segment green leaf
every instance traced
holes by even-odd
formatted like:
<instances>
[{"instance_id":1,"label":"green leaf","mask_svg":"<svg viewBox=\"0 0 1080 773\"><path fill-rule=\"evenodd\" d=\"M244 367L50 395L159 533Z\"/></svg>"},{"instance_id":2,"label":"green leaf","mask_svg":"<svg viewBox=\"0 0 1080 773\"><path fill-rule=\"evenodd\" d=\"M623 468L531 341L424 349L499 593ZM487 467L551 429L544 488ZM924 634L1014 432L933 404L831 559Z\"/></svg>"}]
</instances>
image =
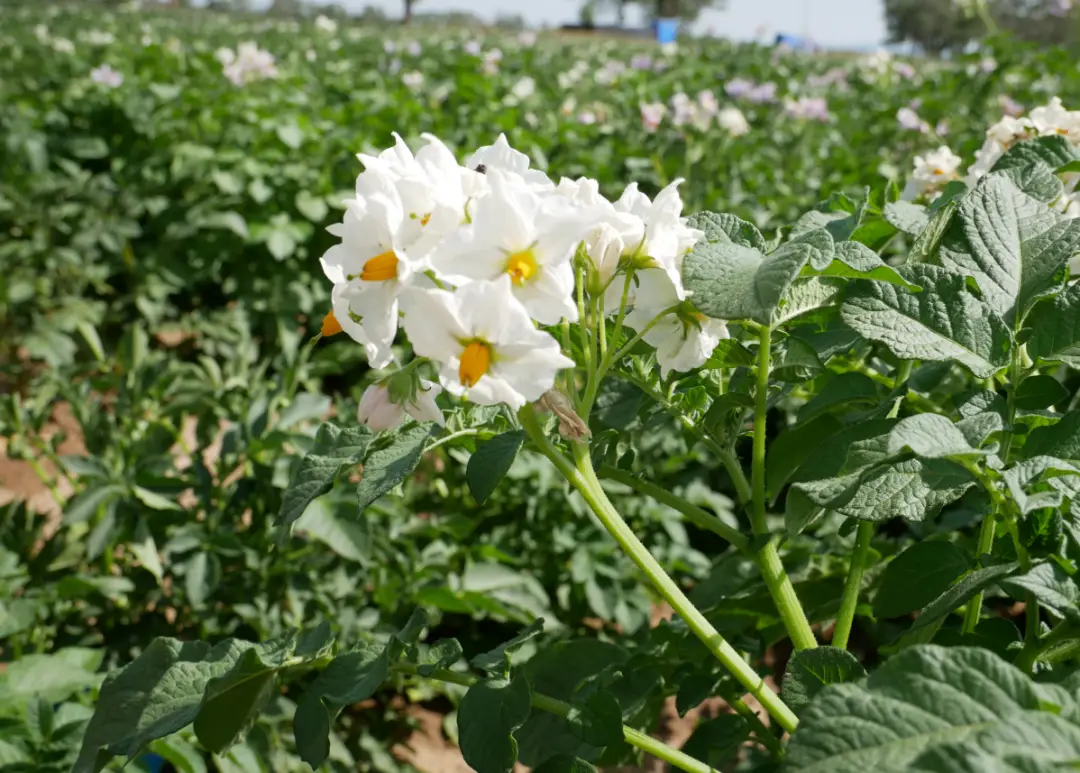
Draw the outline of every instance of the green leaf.
<instances>
[{"instance_id":1,"label":"green leaf","mask_svg":"<svg viewBox=\"0 0 1080 773\"><path fill-rule=\"evenodd\" d=\"M470 687L459 705L457 717L460 749L465 760L477 773L511 773L517 760L518 744L513 733L524 724L531 711L531 693L528 681L523 677L519 676L511 681L503 678L492 678L480 681Z\"/></svg>"},{"instance_id":2,"label":"green leaf","mask_svg":"<svg viewBox=\"0 0 1080 773\"><path fill-rule=\"evenodd\" d=\"M821 414L836 408L846 408L850 406L874 404L879 400L879 386L866 375L855 372L847 372L832 377L824 385L799 411L798 418L800 422L806 422Z\"/></svg>"},{"instance_id":3,"label":"green leaf","mask_svg":"<svg viewBox=\"0 0 1080 773\"><path fill-rule=\"evenodd\" d=\"M709 243L732 243L744 246L764 252L768 249L765 241L758 229L752 224L733 215L708 212L701 212L690 216L687 220L687 226L704 232L703 241Z\"/></svg>"},{"instance_id":4,"label":"green leaf","mask_svg":"<svg viewBox=\"0 0 1080 773\"><path fill-rule=\"evenodd\" d=\"M1050 167L1044 165L1032 166L1010 167L998 173L1011 181L1016 188L1032 198L1046 204L1050 204L1059 198L1063 192L1064 187L1061 181Z\"/></svg>"},{"instance_id":5,"label":"green leaf","mask_svg":"<svg viewBox=\"0 0 1080 773\"><path fill-rule=\"evenodd\" d=\"M835 244L834 261L822 271L822 275L849 278L856 278L881 281L899 285L913 292L918 292L920 288L906 279L894 268L885 263L875 252L859 242L846 241Z\"/></svg>"},{"instance_id":6,"label":"green leaf","mask_svg":"<svg viewBox=\"0 0 1080 773\"><path fill-rule=\"evenodd\" d=\"M706 763L711 768L717 770L734 770L733 765L739 753L751 734L751 726L744 717L734 714L722 714L714 718L700 723L681 749L687 754ZM681 769L669 764L667 771L674 773Z\"/></svg>"},{"instance_id":7,"label":"green leaf","mask_svg":"<svg viewBox=\"0 0 1080 773\"><path fill-rule=\"evenodd\" d=\"M843 297L846 283L840 279L822 276L811 276L797 279L787 290L772 315L771 324L776 327L795 319L822 309L834 308L838 306Z\"/></svg>"},{"instance_id":8,"label":"green leaf","mask_svg":"<svg viewBox=\"0 0 1080 773\"><path fill-rule=\"evenodd\" d=\"M1026 325L1033 331L1028 343L1028 351L1033 359L1054 362L1063 362L1075 368L1080 368L1080 284L1073 284L1066 288L1061 294L1037 304L1026 320Z\"/></svg>"},{"instance_id":9,"label":"green leaf","mask_svg":"<svg viewBox=\"0 0 1080 773\"><path fill-rule=\"evenodd\" d=\"M479 504L483 504L494 491L513 463L525 439L525 433L520 430L512 430L478 444L476 450L469 459L466 470L466 480L473 495Z\"/></svg>"},{"instance_id":10,"label":"green leaf","mask_svg":"<svg viewBox=\"0 0 1080 773\"><path fill-rule=\"evenodd\" d=\"M136 499L151 509L159 511L181 511L182 509L177 503L160 494L138 486L132 486L132 493Z\"/></svg>"},{"instance_id":11,"label":"green leaf","mask_svg":"<svg viewBox=\"0 0 1080 773\"><path fill-rule=\"evenodd\" d=\"M896 201L886 205L883 211L884 219L898 230L909 235L917 235L926 227L929 222L930 217L924 206L905 201Z\"/></svg>"},{"instance_id":12,"label":"green leaf","mask_svg":"<svg viewBox=\"0 0 1080 773\"><path fill-rule=\"evenodd\" d=\"M1080 223L1051 210L1043 203L1023 193L1008 178L993 174L986 177L961 203L959 214L963 229L963 243L941 253L942 264L946 267L974 277L987 302L994 311L1011 321L1025 314L1034 302L1050 294L1063 283L1068 274L1067 262L1080 248Z\"/></svg>"},{"instance_id":13,"label":"green leaf","mask_svg":"<svg viewBox=\"0 0 1080 773\"><path fill-rule=\"evenodd\" d=\"M294 734L297 751L302 761L306 762L314 770L324 763L330 752L331 715L327 708L318 695L307 691L298 702L293 722Z\"/></svg>"},{"instance_id":14,"label":"green leaf","mask_svg":"<svg viewBox=\"0 0 1080 773\"><path fill-rule=\"evenodd\" d=\"M330 501L327 496L315 500L308 505L300 518L295 524L295 530L321 542L341 557L366 566L370 560L372 538L369 524L365 521L358 522L347 516L343 508Z\"/></svg>"},{"instance_id":15,"label":"green leaf","mask_svg":"<svg viewBox=\"0 0 1080 773\"><path fill-rule=\"evenodd\" d=\"M766 464L766 490L772 502L776 501L782 490L796 470L801 465L829 438L843 429L843 424L833 415L825 414L787 429L778 436L769 447Z\"/></svg>"},{"instance_id":16,"label":"green leaf","mask_svg":"<svg viewBox=\"0 0 1080 773\"><path fill-rule=\"evenodd\" d=\"M425 445L435 426L431 421L423 424L414 425L394 436L390 445L370 453L364 461L362 478L357 487L359 514L380 497L387 493L409 476L418 465Z\"/></svg>"},{"instance_id":17,"label":"green leaf","mask_svg":"<svg viewBox=\"0 0 1080 773\"><path fill-rule=\"evenodd\" d=\"M866 676L866 671L853 655L843 649L822 646L813 649L798 651L794 653L788 663L782 685L782 698L793 711L799 714L809 705L816 695L829 685L856 681Z\"/></svg>"},{"instance_id":18,"label":"green leaf","mask_svg":"<svg viewBox=\"0 0 1080 773\"><path fill-rule=\"evenodd\" d=\"M1052 425L1038 427L1030 433L1022 449L1022 456L1029 459L1038 456L1048 456L1080 463L1080 410L1075 410L1066 414L1058 421Z\"/></svg>"},{"instance_id":19,"label":"green leaf","mask_svg":"<svg viewBox=\"0 0 1080 773\"><path fill-rule=\"evenodd\" d=\"M996 171L1013 168L1036 166L1045 166L1056 172L1061 167L1080 158L1080 155L1067 138L1059 135L1049 135L1019 142L1012 146L995 164L992 171Z\"/></svg>"},{"instance_id":20,"label":"green leaf","mask_svg":"<svg viewBox=\"0 0 1080 773\"><path fill-rule=\"evenodd\" d=\"M341 654L334 658L310 686L308 692L325 700L327 704L341 706L351 705L371 697L386 680L389 676L389 654L386 647L372 645Z\"/></svg>"},{"instance_id":21,"label":"green leaf","mask_svg":"<svg viewBox=\"0 0 1080 773\"><path fill-rule=\"evenodd\" d=\"M559 755L550 758L540 766L534 770L534 773L597 773L597 769L589 763L577 757L569 755Z\"/></svg>"},{"instance_id":22,"label":"green leaf","mask_svg":"<svg viewBox=\"0 0 1080 773\"><path fill-rule=\"evenodd\" d=\"M164 569L156 543L144 518L139 519L134 536L128 547L137 560L142 564L143 568L150 572L160 585L164 576Z\"/></svg>"},{"instance_id":23,"label":"green leaf","mask_svg":"<svg viewBox=\"0 0 1080 773\"><path fill-rule=\"evenodd\" d=\"M170 764L179 773L207 773L203 753L178 735L175 735L159 739L150 744L149 751L159 755Z\"/></svg>"},{"instance_id":24,"label":"green leaf","mask_svg":"<svg viewBox=\"0 0 1080 773\"><path fill-rule=\"evenodd\" d=\"M1014 562L991 566L975 570L966 575L923 608L908 633L915 632L932 626L937 623L978 594L990 587L1000 582L1018 569L1019 565Z\"/></svg>"},{"instance_id":25,"label":"green leaf","mask_svg":"<svg viewBox=\"0 0 1080 773\"><path fill-rule=\"evenodd\" d=\"M231 231L246 241L250 239L250 235L246 220L238 213L234 211L227 211L223 212L216 212L206 217L201 223L202 227L213 228L221 228Z\"/></svg>"},{"instance_id":26,"label":"green leaf","mask_svg":"<svg viewBox=\"0 0 1080 773\"><path fill-rule=\"evenodd\" d=\"M1068 617L1073 623L1080 622L1080 610L1077 605L1080 600L1080 588L1068 573L1054 561L1047 561L1035 566L1027 573L1011 576L1000 583L1003 588L1021 599L1027 591L1032 593L1042 606L1058 617Z\"/></svg>"},{"instance_id":27,"label":"green leaf","mask_svg":"<svg viewBox=\"0 0 1080 773\"><path fill-rule=\"evenodd\" d=\"M463 650L457 639L440 639L431 645L424 654L424 662L417 665L417 670L420 676L429 677L436 670L449 668L455 664L462 658Z\"/></svg>"},{"instance_id":28,"label":"green leaf","mask_svg":"<svg viewBox=\"0 0 1080 773\"><path fill-rule=\"evenodd\" d=\"M63 518L65 524L72 525L87 521L95 515L101 506L110 503L126 493L127 488L119 484L106 484L89 488L70 500L64 511Z\"/></svg>"},{"instance_id":29,"label":"green leaf","mask_svg":"<svg viewBox=\"0 0 1080 773\"><path fill-rule=\"evenodd\" d=\"M321 197L313 195L307 191L301 191L296 194L294 202L299 212L305 217L315 223L320 223L326 218L329 208L325 200Z\"/></svg>"},{"instance_id":30,"label":"green leaf","mask_svg":"<svg viewBox=\"0 0 1080 773\"><path fill-rule=\"evenodd\" d=\"M782 245L766 257L760 250L730 242L700 243L684 258L683 275L685 286L693 295L695 304L700 311L710 317L729 320L750 319L763 324L770 324L787 290L799 275L805 265L813 259L827 265L826 257L832 255L832 238L823 230L814 230Z\"/></svg>"},{"instance_id":31,"label":"green leaf","mask_svg":"<svg viewBox=\"0 0 1080 773\"><path fill-rule=\"evenodd\" d=\"M622 710L617 699L611 692L600 690L593 693L583 700L579 699L574 702L566 718L572 733L587 744L598 747L604 747L619 744L624 740L622 720Z\"/></svg>"},{"instance_id":32,"label":"green leaf","mask_svg":"<svg viewBox=\"0 0 1080 773\"><path fill-rule=\"evenodd\" d=\"M961 429L946 417L938 414L924 413L902 419L890 432L888 450L889 455L899 455L906 450L924 459L938 459L957 456L962 457L982 456L986 453L971 446Z\"/></svg>"},{"instance_id":33,"label":"green leaf","mask_svg":"<svg viewBox=\"0 0 1080 773\"><path fill-rule=\"evenodd\" d=\"M931 205L931 214L929 222L914 239L907 258L907 264L911 265L932 263L938 254L945 235L949 233L959 207L958 202L953 198L947 199L944 193L937 201L946 200L937 210ZM962 187L963 183L956 183Z\"/></svg>"},{"instance_id":34,"label":"green leaf","mask_svg":"<svg viewBox=\"0 0 1080 773\"><path fill-rule=\"evenodd\" d=\"M602 426L619 430L624 429L634 422L644 401L645 395L637 386L630 382L616 379L605 379L601 384L593 407L593 416ZM720 344L726 343L732 339L723 339Z\"/></svg>"},{"instance_id":35,"label":"green leaf","mask_svg":"<svg viewBox=\"0 0 1080 773\"><path fill-rule=\"evenodd\" d=\"M821 508L847 517L873 521L883 521L895 516L914 521L922 521L937 514L943 506L954 501L975 484L975 480L965 468L951 461L942 459L908 459L899 462L887 463L841 477L795 484L793 488Z\"/></svg>"},{"instance_id":36,"label":"green leaf","mask_svg":"<svg viewBox=\"0 0 1080 773\"><path fill-rule=\"evenodd\" d=\"M923 288L922 292L914 294L894 285L878 282L856 282L848 291L841 313L844 322L865 338L885 344L898 358L947 362L958 361L980 378L989 377L1008 362L1011 340L1006 324L990 307L967 290L964 277L935 266L917 265L899 269L905 278Z\"/></svg>"},{"instance_id":37,"label":"green leaf","mask_svg":"<svg viewBox=\"0 0 1080 773\"><path fill-rule=\"evenodd\" d=\"M1016 393L1015 402L1016 407L1022 410L1038 410L1048 408L1068 400L1071 396L1070 391L1063 386L1060 381L1046 374L1035 374L1025 379L1020 385Z\"/></svg>"},{"instance_id":38,"label":"green leaf","mask_svg":"<svg viewBox=\"0 0 1080 773\"><path fill-rule=\"evenodd\" d=\"M879 618L896 618L925 607L950 588L958 579L972 568L967 554L951 543L940 541L927 541L913 544L902 552L886 566L873 602L874 615Z\"/></svg>"},{"instance_id":39,"label":"green leaf","mask_svg":"<svg viewBox=\"0 0 1080 773\"><path fill-rule=\"evenodd\" d=\"M254 722L274 693L278 663L264 661L257 646L247 650L227 673L207 681L202 702L194 721L194 731L200 743L213 753L221 752L233 745Z\"/></svg>"},{"instance_id":40,"label":"green leaf","mask_svg":"<svg viewBox=\"0 0 1080 773\"><path fill-rule=\"evenodd\" d=\"M474 657L471 662L476 667L493 674L501 674L505 676L509 673L511 665L511 655L523 645L543 632L543 619L537 619L510 640L501 644L492 650Z\"/></svg>"},{"instance_id":41,"label":"green leaf","mask_svg":"<svg viewBox=\"0 0 1080 773\"><path fill-rule=\"evenodd\" d=\"M27 654L7 664L6 668L0 675L0 705L18 705L29 700L43 697L53 702L61 702L74 694L95 686L100 683L102 676L96 673L105 656L104 650L76 647L65 647L48 654Z\"/></svg>"},{"instance_id":42,"label":"green leaf","mask_svg":"<svg viewBox=\"0 0 1080 773\"><path fill-rule=\"evenodd\" d=\"M296 242L292 236L288 231L281 228L278 228L270 232L266 240L266 244L269 251L276 260L281 261L291 256L295 251L297 246Z\"/></svg>"},{"instance_id":43,"label":"green leaf","mask_svg":"<svg viewBox=\"0 0 1080 773\"><path fill-rule=\"evenodd\" d=\"M194 608L199 609L204 607L210 599L220 584L222 571L220 561L216 553L201 551L195 554L186 564L185 575L185 589L188 599Z\"/></svg>"},{"instance_id":44,"label":"green leaf","mask_svg":"<svg viewBox=\"0 0 1080 773\"><path fill-rule=\"evenodd\" d=\"M302 145L304 138L304 134L297 124L295 122L279 125L276 129L276 133L281 142L291 149L296 150Z\"/></svg>"},{"instance_id":45,"label":"green leaf","mask_svg":"<svg viewBox=\"0 0 1080 773\"><path fill-rule=\"evenodd\" d=\"M311 450L304 457L282 499L282 507L277 523L288 526L299 519L312 501L332 488L334 480L347 469L360 462L374 437L365 425L343 428L328 423L320 427Z\"/></svg>"},{"instance_id":46,"label":"green leaf","mask_svg":"<svg viewBox=\"0 0 1080 773\"><path fill-rule=\"evenodd\" d=\"M864 773L868 770L897 771L941 771L947 773L1006 770L977 751L992 743L995 750L1017 761L1044 761L1008 769L1029 771L1060 769L1046 762L1071 762L1080 757L1080 729L1053 713L1041 711L1040 695L1028 676L986 650L964 647L947 648L924 646L902 651L860 683L833 685L822 691L805 712L788 748L785 768L793 773ZM984 764L969 767L956 762L968 758L967 749L975 749Z\"/></svg>"},{"instance_id":47,"label":"green leaf","mask_svg":"<svg viewBox=\"0 0 1080 773\"><path fill-rule=\"evenodd\" d=\"M108 756L133 756L152 740L170 735L193 722L201 706L205 687L209 681L228 672L245 652L255 645L229 638L212 648L204 642L181 642L174 639L160 638L154 640L134 661L107 679L100 690L97 705L87 728L73 773L96 773L100 769L96 763L99 753Z\"/></svg>"}]
</instances>

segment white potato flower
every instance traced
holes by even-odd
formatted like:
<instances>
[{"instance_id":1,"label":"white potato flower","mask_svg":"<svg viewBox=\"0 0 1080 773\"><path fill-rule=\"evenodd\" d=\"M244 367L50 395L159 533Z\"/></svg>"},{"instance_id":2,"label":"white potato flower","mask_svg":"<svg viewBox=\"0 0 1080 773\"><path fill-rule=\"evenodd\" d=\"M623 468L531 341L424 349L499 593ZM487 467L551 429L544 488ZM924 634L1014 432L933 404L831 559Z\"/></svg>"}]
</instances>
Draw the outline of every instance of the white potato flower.
<instances>
[{"instance_id":1,"label":"white potato flower","mask_svg":"<svg viewBox=\"0 0 1080 773\"><path fill-rule=\"evenodd\" d=\"M520 177L494 168L486 172L492 190L476 202L472 212L472 222L458 230L433 259L432 264L438 276L458 285L477 280L493 280L505 274L510 278L513 293L533 318L544 324L556 324L563 319L577 321L577 308L573 300L574 274L571 262L577 246L584 238L591 223L567 205L560 206L557 199L541 196Z\"/></svg>"},{"instance_id":2,"label":"white potato flower","mask_svg":"<svg viewBox=\"0 0 1080 773\"><path fill-rule=\"evenodd\" d=\"M925 156L916 156L914 162L914 170L907 182L901 198L909 201L924 197L934 197L946 183L960 178L958 172L962 159L946 146L942 146Z\"/></svg>"},{"instance_id":3,"label":"white potato flower","mask_svg":"<svg viewBox=\"0 0 1080 773\"><path fill-rule=\"evenodd\" d=\"M557 371L574 366L574 362L562 354L558 343L550 334L536 329L525 308L513 295L510 275L504 275L495 281L475 281L453 291L413 289L409 291L404 326L415 353L441 363L440 381L449 392L480 404L490 405L504 403L516 410L537 399L554 386Z\"/></svg>"},{"instance_id":4,"label":"white potato flower","mask_svg":"<svg viewBox=\"0 0 1080 773\"><path fill-rule=\"evenodd\" d=\"M528 155L516 150L510 146L504 134L500 134L494 144L477 149L468 159L466 165L472 171L479 167L485 170L499 170L518 175L531 185L541 189L549 189L555 187L548 176L541 170L530 169L531 161Z\"/></svg>"},{"instance_id":5,"label":"white potato flower","mask_svg":"<svg viewBox=\"0 0 1080 773\"><path fill-rule=\"evenodd\" d=\"M674 285L666 274L656 269L649 269L638 273L639 286L635 296L634 307L626 317L626 324L634 330L643 331L657 316L664 315L643 335L643 340L653 346L664 378L672 371L684 372L700 367L708 360L720 340L730 336L725 322L707 317L696 310L689 301L681 300ZM674 311L663 312L674 307Z\"/></svg>"},{"instance_id":6,"label":"white potato flower","mask_svg":"<svg viewBox=\"0 0 1080 773\"><path fill-rule=\"evenodd\" d=\"M731 136L736 137L742 136L748 133L751 127L742 111L735 107L729 106L719 110L717 117L717 121L720 127L726 130Z\"/></svg>"},{"instance_id":7,"label":"white potato flower","mask_svg":"<svg viewBox=\"0 0 1080 773\"><path fill-rule=\"evenodd\" d=\"M436 403L436 397L444 390L440 385L424 379L419 379L419 387L413 399L402 402L395 402L392 398L390 388L384 383L373 384L366 389L359 403L356 420L376 432L392 429L400 425L410 416L418 422L432 421L442 426L445 422L442 412Z\"/></svg>"}]
</instances>

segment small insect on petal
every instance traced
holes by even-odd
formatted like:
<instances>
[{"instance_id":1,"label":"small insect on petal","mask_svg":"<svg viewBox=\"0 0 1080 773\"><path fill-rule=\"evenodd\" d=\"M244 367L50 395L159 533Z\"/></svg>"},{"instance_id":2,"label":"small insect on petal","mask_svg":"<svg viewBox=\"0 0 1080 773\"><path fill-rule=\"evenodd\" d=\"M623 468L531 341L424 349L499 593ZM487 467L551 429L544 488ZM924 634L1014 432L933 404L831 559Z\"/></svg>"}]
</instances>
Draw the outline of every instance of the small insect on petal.
<instances>
[{"instance_id":1,"label":"small insect on petal","mask_svg":"<svg viewBox=\"0 0 1080 773\"><path fill-rule=\"evenodd\" d=\"M491 350L489 345L482 341L472 341L467 345L460 358L459 373L460 382L462 386L473 387L489 370L491 358Z\"/></svg>"},{"instance_id":2,"label":"small insect on petal","mask_svg":"<svg viewBox=\"0 0 1080 773\"><path fill-rule=\"evenodd\" d=\"M343 329L332 310L325 315L322 323L320 332L323 337L329 337L337 334L343 332Z\"/></svg>"}]
</instances>

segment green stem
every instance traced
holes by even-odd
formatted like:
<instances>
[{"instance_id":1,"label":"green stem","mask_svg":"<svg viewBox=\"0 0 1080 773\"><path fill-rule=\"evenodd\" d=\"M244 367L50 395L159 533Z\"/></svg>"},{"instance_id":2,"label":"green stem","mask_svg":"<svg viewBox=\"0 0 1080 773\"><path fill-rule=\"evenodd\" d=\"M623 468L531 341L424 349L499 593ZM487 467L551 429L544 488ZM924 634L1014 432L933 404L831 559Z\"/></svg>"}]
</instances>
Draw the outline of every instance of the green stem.
<instances>
[{"instance_id":1,"label":"green stem","mask_svg":"<svg viewBox=\"0 0 1080 773\"><path fill-rule=\"evenodd\" d=\"M870 521L860 521L858 525L855 544L850 567L846 580L832 640L832 646L842 649L847 648L860 593L867 557L874 532L874 523Z\"/></svg>"},{"instance_id":2,"label":"green stem","mask_svg":"<svg viewBox=\"0 0 1080 773\"><path fill-rule=\"evenodd\" d=\"M1035 642L1026 643L1015 661L1015 665L1026 673L1030 673L1035 663L1040 660L1056 660L1072 655L1080 646L1080 630L1068 620L1062 620L1045 636Z\"/></svg>"},{"instance_id":3,"label":"green stem","mask_svg":"<svg viewBox=\"0 0 1080 773\"><path fill-rule=\"evenodd\" d=\"M627 743L687 773L718 773L714 768L637 730L623 724L623 734ZM435 680L468 688L480 681L477 676L438 668L426 676L420 676L417 666L410 664L397 664L391 667L393 671L402 674ZM565 718L572 708L570 704L538 693L532 692L531 703L534 708Z\"/></svg>"},{"instance_id":4,"label":"green stem","mask_svg":"<svg viewBox=\"0 0 1080 773\"><path fill-rule=\"evenodd\" d=\"M526 406L518 413L522 426L537 446L553 463L580 494L609 533L646 576L657 591L709 650L786 731L793 732L799 721L792 711L741 656L716 630L664 570L619 514L605 494L593 469L587 445L574 444L575 465L554 449L544 432L531 406Z\"/></svg>"},{"instance_id":5,"label":"green stem","mask_svg":"<svg viewBox=\"0 0 1080 773\"><path fill-rule=\"evenodd\" d=\"M740 550L745 550L749 543L745 535L721 522L716 516L701 508L689 503L669 491L642 478L609 465L602 465L598 471L600 476L626 485L638 492L668 506L684 515L689 522L705 530L710 531L724 539Z\"/></svg>"},{"instance_id":6,"label":"green stem","mask_svg":"<svg viewBox=\"0 0 1080 773\"><path fill-rule=\"evenodd\" d=\"M457 431L438 439L424 449L425 454L437 448L442 445L462 437L478 436L484 439L492 437L495 433L479 428L470 428Z\"/></svg>"},{"instance_id":7,"label":"green stem","mask_svg":"<svg viewBox=\"0 0 1080 773\"><path fill-rule=\"evenodd\" d=\"M732 479L740 504L746 506L750 503L752 495L751 486L737 458L732 450L723 446L690 419L681 413L663 394L651 387L648 383L625 371L618 371L619 377L635 385L656 402L688 431L717 455Z\"/></svg>"},{"instance_id":8,"label":"green stem","mask_svg":"<svg viewBox=\"0 0 1080 773\"><path fill-rule=\"evenodd\" d=\"M991 552L995 536L996 526L996 515L992 509L984 518L980 531L976 552L976 558ZM973 633L980 619L983 595L980 591L973 597L966 610L962 630L964 634Z\"/></svg>"},{"instance_id":9,"label":"green stem","mask_svg":"<svg viewBox=\"0 0 1080 773\"><path fill-rule=\"evenodd\" d=\"M766 325L759 328L759 343L756 379L752 473L751 479L752 493L751 523L755 536L768 535L769 531L766 516L765 468L766 458L766 431L767 405L771 357L771 328ZM760 570L787 631L796 649L812 649L818 644L800 602L782 564L777 548L777 538L770 538L758 553L757 559Z\"/></svg>"},{"instance_id":10,"label":"green stem","mask_svg":"<svg viewBox=\"0 0 1080 773\"><path fill-rule=\"evenodd\" d=\"M1006 431L1002 443L1000 457L1008 466L1014 437L1014 429L1016 414L1016 394L1019 387L1023 353L1022 346L1014 346L1012 351L1009 372L1010 381L1007 397ZM996 531L996 519L1000 506L1000 496L994 497L998 489L976 472L991 497L993 504L990 511L985 515L978 541L976 558L992 551ZM971 600L966 610L962 630L964 634L972 633L980 620L983 598L983 594L980 590Z\"/></svg>"}]
</instances>

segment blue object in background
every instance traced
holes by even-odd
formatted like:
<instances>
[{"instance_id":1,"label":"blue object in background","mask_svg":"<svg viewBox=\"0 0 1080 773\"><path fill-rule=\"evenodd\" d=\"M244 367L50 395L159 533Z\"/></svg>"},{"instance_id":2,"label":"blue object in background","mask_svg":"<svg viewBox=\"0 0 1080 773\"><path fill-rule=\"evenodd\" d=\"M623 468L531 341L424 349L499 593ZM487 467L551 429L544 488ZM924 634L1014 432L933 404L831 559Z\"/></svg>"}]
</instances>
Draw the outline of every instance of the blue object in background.
<instances>
[{"instance_id":1,"label":"blue object in background","mask_svg":"<svg viewBox=\"0 0 1080 773\"><path fill-rule=\"evenodd\" d=\"M679 19L664 18L656 20L656 41L663 44L676 42L679 23Z\"/></svg>"},{"instance_id":2,"label":"blue object in background","mask_svg":"<svg viewBox=\"0 0 1080 773\"><path fill-rule=\"evenodd\" d=\"M776 35L775 44L777 46L784 45L794 50L803 51L812 51L815 47L812 41L802 37L780 33Z\"/></svg>"},{"instance_id":3,"label":"blue object in background","mask_svg":"<svg viewBox=\"0 0 1080 773\"><path fill-rule=\"evenodd\" d=\"M151 753L143 755L140 761L145 765L149 773L161 773L164 767L166 760L158 754Z\"/></svg>"}]
</instances>

